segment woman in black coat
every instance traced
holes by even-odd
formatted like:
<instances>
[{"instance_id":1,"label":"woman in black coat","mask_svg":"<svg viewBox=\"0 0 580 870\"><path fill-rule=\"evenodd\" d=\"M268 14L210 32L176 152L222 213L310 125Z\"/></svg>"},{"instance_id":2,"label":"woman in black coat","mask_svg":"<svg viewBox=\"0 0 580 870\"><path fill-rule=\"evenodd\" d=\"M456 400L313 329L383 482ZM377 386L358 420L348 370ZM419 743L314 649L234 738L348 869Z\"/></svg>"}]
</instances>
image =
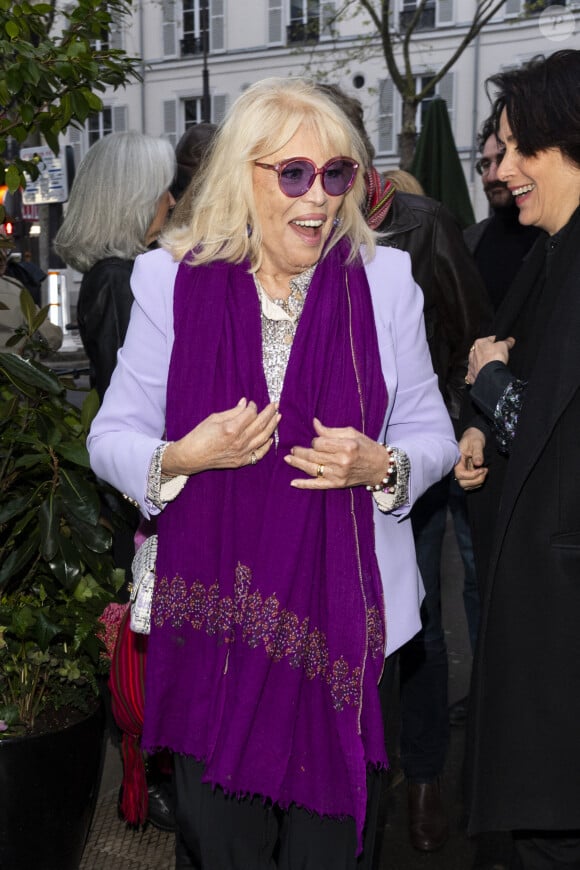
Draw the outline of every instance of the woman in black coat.
<instances>
[{"instance_id":1,"label":"woman in black coat","mask_svg":"<svg viewBox=\"0 0 580 870\"><path fill-rule=\"evenodd\" d=\"M471 833L494 830L513 831L517 869L580 868L580 361L580 51L566 50L493 77L490 82L497 90L494 109L499 138L507 150L497 174L506 182L520 210L520 223L544 229L495 317L494 335L477 341L470 352L468 373L474 416L460 443L462 457L455 474L465 490L472 490L474 536L482 582L483 610L472 684L468 760L468 790Z\"/></svg>"}]
</instances>

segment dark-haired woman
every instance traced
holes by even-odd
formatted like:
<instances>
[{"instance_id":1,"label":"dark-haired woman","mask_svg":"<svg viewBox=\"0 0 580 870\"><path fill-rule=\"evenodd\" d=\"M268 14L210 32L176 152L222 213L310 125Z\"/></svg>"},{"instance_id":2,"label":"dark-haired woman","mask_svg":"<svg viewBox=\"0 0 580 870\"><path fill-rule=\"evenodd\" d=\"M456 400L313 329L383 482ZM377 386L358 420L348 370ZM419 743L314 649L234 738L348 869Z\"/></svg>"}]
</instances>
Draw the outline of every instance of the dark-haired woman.
<instances>
[{"instance_id":1,"label":"dark-haired woman","mask_svg":"<svg viewBox=\"0 0 580 870\"><path fill-rule=\"evenodd\" d=\"M487 566L482 579L484 604L473 680L469 764L470 831L509 830L515 834L514 869L580 868L580 759L578 732L580 708L580 453L578 449L580 418L580 51L566 50L493 77L489 83L497 89L494 106L498 137L507 150L497 173L511 191L520 212L520 223L544 229L497 314L492 336L477 340L470 353L468 376L475 415L460 444L462 456L455 473L465 489L477 491L472 495L478 543Z\"/></svg>"}]
</instances>

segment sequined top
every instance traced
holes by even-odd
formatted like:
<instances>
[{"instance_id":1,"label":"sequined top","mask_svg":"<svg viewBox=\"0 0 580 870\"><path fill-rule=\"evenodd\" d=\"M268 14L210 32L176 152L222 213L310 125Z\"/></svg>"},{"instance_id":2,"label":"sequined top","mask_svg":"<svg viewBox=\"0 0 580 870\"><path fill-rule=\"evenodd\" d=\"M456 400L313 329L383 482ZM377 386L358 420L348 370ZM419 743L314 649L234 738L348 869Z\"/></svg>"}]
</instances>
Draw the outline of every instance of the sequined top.
<instances>
[{"instance_id":1,"label":"sequined top","mask_svg":"<svg viewBox=\"0 0 580 870\"><path fill-rule=\"evenodd\" d=\"M315 267L314 266L290 280L290 296L286 299L272 299L266 292L255 275L254 278L261 303L262 349L263 366L270 399L272 401L279 401L288 362L294 338L302 312Z\"/></svg>"},{"instance_id":2,"label":"sequined top","mask_svg":"<svg viewBox=\"0 0 580 870\"><path fill-rule=\"evenodd\" d=\"M315 268L315 265L290 280L290 296L286 299L272 299L266 292L255 275L254 279L261 304L262 348L263 367L270 400L279 401L292 346ZM147 498L150 503L160 509L179 494L188 479L185 475L166 478L161 473L161 464L167 441L158 446L153 455L148 477ZM401 449L392 449L397 471L397 484L394 492L374 492L373 497L381 511L389 512L404 505L408 500L410 467L407 455Z\"/></svg>"}]
</instances>

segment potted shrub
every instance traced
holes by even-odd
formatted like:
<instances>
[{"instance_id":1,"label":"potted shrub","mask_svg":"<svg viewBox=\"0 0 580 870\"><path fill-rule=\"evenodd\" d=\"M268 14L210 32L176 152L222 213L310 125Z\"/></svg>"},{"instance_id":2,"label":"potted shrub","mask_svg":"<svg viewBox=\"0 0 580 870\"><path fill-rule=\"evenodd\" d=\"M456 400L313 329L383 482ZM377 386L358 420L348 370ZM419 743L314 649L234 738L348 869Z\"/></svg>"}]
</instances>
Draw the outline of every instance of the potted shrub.
<instances>
[{"instance_id":1,"label":"potted shrub","mask_svg":"<svg viewBox=\"0 0 580 870\"><path fill-rule=\"evenodd\" d=\"M38 311L25 289L20 300L27 324L14 335L14 344L25 342L23 355L0 353L0 865L20 870L30 867L63 870L78 867L98 789L103 745L103 715L99 700L99 681L106 673L108 660L104 654L100 616L107 605L114 600L124 577L114 569L111 552L112 533L101 517L104 487L91 472L84 440L99 400L89 392L80 410L66 395L73 386L37 359L42 348L35 336L47 310ZM80 831L73 833L73 814L80 815ZM63 783L65 792L59 796L55 789ZM66 773L67 761L74 769Z\"/></svg>"}]
</instances>

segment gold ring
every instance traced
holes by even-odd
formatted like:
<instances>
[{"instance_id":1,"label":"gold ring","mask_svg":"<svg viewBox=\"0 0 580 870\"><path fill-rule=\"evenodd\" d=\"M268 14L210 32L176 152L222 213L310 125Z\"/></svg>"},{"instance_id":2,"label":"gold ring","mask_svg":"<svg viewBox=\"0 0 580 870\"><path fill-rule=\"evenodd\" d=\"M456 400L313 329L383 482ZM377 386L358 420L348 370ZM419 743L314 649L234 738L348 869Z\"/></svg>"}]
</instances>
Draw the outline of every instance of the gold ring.
<instances>
[{"instance_id":1,"label":"gold ring","mask_svg":"<svg viewBox=\"0 0 580 870\"><path fill-rule=\"evenodd\" d=\"M252 466L254 466L257 462L257 457L255 451L252 451L251 455L251 459L250 461Z\"/></svg>"},{"instance_id":2,"label":"gold ring","mask_svg":"<svg viewBox=\"0 0 580 870\"><path fill-rule=\"evenodd\" d=\"M318 465L317 467L317 471L316 473L318 478L323 477L324 473L324 465Z\"/></svg>"},{"instance_id":3,"label":"gold ring","mask_svg":"<svg viewBox=\"0 0 580 870\"><path fill-rule=\"evenodd\" d=\"M475 342L471 347L469 353L474 352L475 348Z\"/></svg>"},{"instance_id":4,"label":"gold ring","mask_svg":"<svg viewBox=\"0 0 580 870\"><path fill-rule=\"evenodd\" d=\"M466 385L470 385L470 382L468 377L466 375L464 379Z\"/></svg>"}]
</instances>

